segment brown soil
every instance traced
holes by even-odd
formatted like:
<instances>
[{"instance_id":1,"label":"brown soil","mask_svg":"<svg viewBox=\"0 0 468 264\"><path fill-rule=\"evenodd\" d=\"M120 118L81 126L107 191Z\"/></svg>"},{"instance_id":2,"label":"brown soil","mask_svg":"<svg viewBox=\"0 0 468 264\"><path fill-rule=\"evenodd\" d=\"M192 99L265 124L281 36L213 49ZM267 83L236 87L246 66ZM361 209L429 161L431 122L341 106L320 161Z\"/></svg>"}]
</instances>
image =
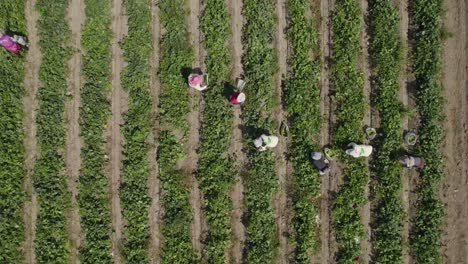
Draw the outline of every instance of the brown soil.
<instances>
[{"instance_id":1,"label":"brown soil","mask_svg":"<svg viewBox=\"0 0 468 264\"><path fill-rule=\"evenodd\" d=\"M362 50L360 61L360 66L364 76L364 96L367 104L370 108L366 109L363 125L365 126L371 126L378 129L378 122L377 115L371 111L371 87L370 82L371 72L369 62L369 55L368 50L369 40L367 32L367 27L365 21L367 14L368 3L367 0L361 0L361 6L363 15L362 18L362 30L360 35L360 39ZM369 201L364 204L360 210L361 220L365 228L367 234L366 238L361 241L361 253L360 258L363 263L369 263L371 251L371 229L370 225L371 219L371 204ZM365 187L365 197L369 198L369 183Z\"/></svg>"},{"instance_id":2,"label":"brown soil","mask_svg":"<svg viewBox=\"0 0 468 264\"><path fill-rule=\"evenodd\" d=\"M332 2L328 0L329 1L320 1L320 33L321 31L320 39L321 63L320 86L321 90L320 94L321 102L320 108L324 120L330 120L330 99L329 95L330 79L330 66L329 61L330 57L331 33L331 14ZM333 187L333 183L331 179L331 173L322 176L321 191L319 223L319 229L321 249L318 255L314 256L313 263L330 263L333 259L333 255L336 250L336 244L331 242L330 217L330 193L332 190L336 190L336 186ZM330 144L330 126L328 122L324 122L321 132L320 143L322 147Z\"/></svg>"},{"instance_id":3,"label":"brown soil","mask_svg":"<svg viewBox=\"0 0 468 264\"><path fill-rule=\"evenodd\" d=\"M34 191L32 178L34 173L34 165L37 154L36 145L36 133L35 112L38 106L36 94L41 84L40 84L38 75L41 62L41 53L38 44L38 34L36 26L39 15L35 9L36 0L27 0L25 10L29 43L29 51L26 56L26 73L25 80L26 96L24 99L23 104L25 117L24 122L26 159L25 160L26 175L24 187L29 199L25 204L23 216L25 225L25 241L23 245L23 250L25 257L25 263L30 264L36 263L34 250L35 228L38 206L37 201L37 197Z\"/></svg>"},{"instance_id":4,"label":"brown soil","mask_svg":"<svg viewBox=\"0 0 468 264\"><path fill-rule=\"evenodd\" d=\"M202 213L202 204L203 198L198 186L198 183L195 174L197 167L198 159L198 155L197 151L199 146L200 114L202 110L202 104L201 93L194 89L189 89L191 110L187 118L190 128L187 142L184 145L184 149L186 154L186 158L180 168L190 174L189 183L190 181L191 190L189 200L192 207L193 215L193 221L191 225L191 234L193 247L197 254L201 255L204 237L207 225ZM190 14L187 22L189 25L190 40L195 54L195 60L192 65L193 68L199 68L205 72L202 55L204 53L202 50L201 40L199 28L199 20L201 8L200 0L189 0Z\"/></svg>"},{"instance_id":5,"label":"brown soil","mask_svg":"<svg viewBox=\"0 0 468 264\"><path fill-rule=\"evenodd\" d=\"M410 214L410 178L412 175L406 169L401 176L403 189L401 193L401 200L403 204L404 211L406 216L403 222L403 227L402 238L404 244L409 244L409 233L410 227L408 217ZM408 51L409 47L408 42L409 19L408 12L408 0L399 0L401 1L394 0L393 3L399 9L400 22L399 26L400 36L403 46L404 56L408 62ZM409 106L408 83L408 76L409 66L406 64L403 66L399 81L400 89L399 98L404 105ZM404 251L403 263L407 264L412 263L411 257L408 251ZM409 118L407 117L402 120L402 126L403 130L409 130Z\"/></svg>"},{"instance_id":6,"label":"brown soil","mask_svg":"<svg viewBox=\"0 0 468 264\"><path fill-rule=\"evenodd\" d=\"M80 137L79 117L80 97L80 91L82 83L81 70L82 63L81 42L81 28L85 20L84 3L82 0L72 0L68 9L67 19L73 35L72 47L75 49L75 53L68 63L69 74L67 78L68 89L67 94L70 98L66 103L66 118L67 122L66 145L66 169L68 177L68 189L71 195L71 209L68 214L67 221L69 236L71 243L71 263L79 263L78 251L82 240L79 211L77 201L78 192L77 187L81 162L80 154L82 143Z\"/></svg>"},{"instance_id":7,"label":"brown soil","mask_svg":"<svg viewBox=\"0 0 468 264\"><path fill-rule=\"evenodd\" d=\"M277 135L280 139L277 147L274 149L276 156L275 168L279 182L279 190L275 197L273 206L276 214L276 224L278 229L279 249L278 263L289 263L288 258L293 250L288 243L288 235L290 232L288 223L288 219L291 215L287 202L287 181L289 169L286 157L288 138L281 135ZM288 44L285 36L285 32L287 24L286 19L286 8L284 0L278 0L276 3L276 14L278 19L277 30L274 44L276 49L278 61L278 71L275 78L275 98L278 100L277 105L273 110L273 117L279 126L285 119L285 114L282 107L282 99L283 94L282 87L285 76L287 72Z\"/></svg>"},{"instance_id":8,"label":"brown soil","mask_svg":"<svg viewBox=\"0 0 468 264\"><path fill-rule=\"evenodd\" d=\"M149 191L149 195L152 199L151 206L149 210L150 242L150 263L153 264L160 263L161 235L160 231L161 213L160 192L161 190L159 178L159 168L156 159L156 152L158 145L156 140L159 136L160 127L159 126L158 119L154 117L155 123L154 127L150 137L150 146L148 158L149 160L150 176L148 181ZM161 29L159 18L159 9L157 5L157 0L152 0L151 4L152 20L153 45L154 51L150 61L151 69L150 89L153 102L153 111L152 115L155 117L158 116L158 111L160 88L160 84L157 73L159 69L159 44Z\"/></svg>"},{"instance_id":9,"label":"brown soil","mask_svg":"<svg viewBox=\"0 0 468 264\"><path fill-rule=\"evenodd\" d=\"M233 210L231 214L232 241L233 245L229 253L229 263L242 263L244 243L245 241L245 228L242 222L243 208L243 189L242 178L240 174L243 170L247 159L245 155L242 151L243 146L242 141L242 132L240 128L242 121L240 117L241 115L241 108L233 108L234 113L233 128L231 138L230 151L236 159L236 164L239 172L236 178L236 182L230 194L233 202ZM241 39L242 39L242 28L244 21L242 14L242 1L236 1L226 0L227 3L231 21L230 20L232 35L230 41L230 46L232 63L231 70L231 79L234 80L243 74L242 63L241 59L243 51Z\"/></svg>"},{"instance_id":10,"label":"brown soil","mask_svg":"<svg viewBox=\"0 0 468 264\"><path fill-rule=\"evenodd\" d=\"M447 117L444 127L446 135L442 150L444 156L445 172L445 180L442 186L442 200L446 205L446 216L443 237L443 245L442 250L444 263L467 263L468 257L468 227L466 220L468 213L466 202L468 198L468 188L467 181L468 167L467 162L468 158L467 123L467 90L468 81L467 77L468 69L468 45L467 38L468 28L467 24L468 4L463 0L444 1L447 12L445 18L445 28L454 35L446 40L443 53L444 73L442 80L446 100L445 113Z\"/></svg>"},{"instance_id":11,"label":"brown soil","mask_svg":"<svg viewBox=\"0 0 468 264\"><path fill-rule=\"evenodd\" d=\"M112 242L111 253L114 259L114 263L122 263L122 258L120 252L120 245L122 237L123 222L119 196L120 176L122 164L122 152L123 139L121 134L120 127L123 123L122 114L128 110L128 95L122 90L121 83L121 78L120 74L124 66L123 53L119 43L127 33L127 18L124 14L122 4L122 0L114 0L112 3L111 15L112 13L112 23L111 27L114 33L114 37L112 41L112 91L110 95L111 109L112 115L108 122L106 133L107 144L106 148L110 161L106 170L109 181L109 194L111 202L111 218L113 231L111 237Z\"/></svg>"}]
</instances>

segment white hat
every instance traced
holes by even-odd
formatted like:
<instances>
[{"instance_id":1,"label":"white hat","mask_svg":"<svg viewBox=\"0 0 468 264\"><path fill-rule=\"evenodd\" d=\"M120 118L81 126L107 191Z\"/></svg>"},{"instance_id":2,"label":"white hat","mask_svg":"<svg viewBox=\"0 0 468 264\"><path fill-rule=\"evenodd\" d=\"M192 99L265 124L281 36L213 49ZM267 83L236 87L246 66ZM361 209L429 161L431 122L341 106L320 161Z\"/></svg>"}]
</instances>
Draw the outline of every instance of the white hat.
<instances>
[{"instance_id":1,"label":"white hat","mask_svg":"<svg viewBox=\"0 0 468 264\"><path fill-rule=\"evenodd\" d=\"M242 103L244 102L246 98L245 94L241 92L237 97L237 101L238 103Z\"/></svg>"},{"instance_id":2,"label":"white hat","mask_svg":"<svg viewBox=\"0 0 468 264\"><path fill-rule=\"evenodd\" d=\"M319 152L313 152L312 155L311 154L313 160L320 160L322 158L322 154Z\"/></svg>"}]
</instances>

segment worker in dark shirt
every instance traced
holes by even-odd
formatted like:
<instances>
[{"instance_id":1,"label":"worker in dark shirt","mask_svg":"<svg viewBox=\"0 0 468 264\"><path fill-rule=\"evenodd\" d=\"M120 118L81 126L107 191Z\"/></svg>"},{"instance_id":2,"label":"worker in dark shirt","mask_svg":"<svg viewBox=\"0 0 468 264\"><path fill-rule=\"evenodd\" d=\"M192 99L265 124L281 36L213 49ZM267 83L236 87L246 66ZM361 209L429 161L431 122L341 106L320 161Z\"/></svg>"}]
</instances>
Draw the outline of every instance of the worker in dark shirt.
<instances>
[{"instance_id":1,"label":"worker in dark shirt","mask_svg":"<svg viewBox=\"0 0 468 264\"><path fill-rule=\"evenodd\" d=\"M324 175L326 173L330 171L329 162L324 156L321 152L313 152L311 155L313 165L314 165L319 172L320 175Z\"/></svg>"}]
</instances>

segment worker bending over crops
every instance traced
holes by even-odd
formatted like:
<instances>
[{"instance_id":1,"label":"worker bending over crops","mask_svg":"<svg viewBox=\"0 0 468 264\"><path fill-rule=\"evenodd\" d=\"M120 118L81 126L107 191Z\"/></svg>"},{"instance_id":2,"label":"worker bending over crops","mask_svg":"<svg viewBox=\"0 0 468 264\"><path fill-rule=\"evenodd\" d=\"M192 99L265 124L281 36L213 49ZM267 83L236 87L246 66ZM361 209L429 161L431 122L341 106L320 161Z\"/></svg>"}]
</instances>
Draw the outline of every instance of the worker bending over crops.
<instances>
[{"instance_id":1,"label":"worker bending over crops","mask_svg":"<svg viewBox=\"0 0 468 264\"><path fill-rule=\"evenodd\" d=\"M313 165L314 165L319 172L320 175L323 175L330 171L329 163L330 163L328 159L324 157L321 152L313 152L311 155Z\"/></svg>"},{"instance_id":2,"label":"worker bending over crops","mask_svg":"<svg viewBox=\"0 0 468 264\"><path fill-rule=\"evenodd\" d=\"M208 85L203 85L203 75L201 74L193 73L188 76L188 82L190 87L195 89L199 91L202 91L208 88Z\"/></svg>"},{"instance_id":3,"label":"worker bending over crops","mask_svg":"<svg viewBox=\"0 0 468 264\"><path fill-rule=\"evenodd\" d=\"M267 136L264 134L261 135L261 136L254 140L254 144L256 148L260 151L264 151L268 148L273 148L277 146L279 139L278 137L274 136Z\"/></svg>"},{"instance_id":4,"label":"worker bending over crops","mask_svg":"<svg viewBox=\"0 0 468 264\"><path fill-rule=\"evenodd\" d=\"M424 167L425 163L425 162L424 158L420 157L413 156L407 155L402 155L404 156L400 157L400 162L405 168L410 169L420 169Z\"/></svg>"},{"instance_id":5,"label":"worker bending over crops","mask_svg":"<svg viewBox=\"0 0 468 264\"><path fill-rule=\"evenodd\" d=\"M347 154L355 158L364 157L369 157L371 154L373 150L373 147L369 145L359 145L353 142L349 144L347 149L346 150L346 154Z\"/></svg>"},{"instance_id":6,"label":"worker bending over crops","mask_svg":"<svg viewBox=\"0 0 468 264\"><path fill-rule=\"evenodd\" d=\"M7 35L4 31L5 30L0 29L0 45L2 46L9 51L15 54L18 54L21 49L22 46L27 48L27 42L25 38L21 36L15 34L12 36Z\"/></svg>"},{"instance_id":7,"label":"worker bending over crops","mask_svg":"<svg viewBox=\"0 0 468 264\"><path fill-rule=\"evenodd\" d=\"M229 103L232 105L236 106L240 105L244 103L246 98L245 94L241 92L235 92L230 96L229 101Z\"/></svg>"}]
</instances>

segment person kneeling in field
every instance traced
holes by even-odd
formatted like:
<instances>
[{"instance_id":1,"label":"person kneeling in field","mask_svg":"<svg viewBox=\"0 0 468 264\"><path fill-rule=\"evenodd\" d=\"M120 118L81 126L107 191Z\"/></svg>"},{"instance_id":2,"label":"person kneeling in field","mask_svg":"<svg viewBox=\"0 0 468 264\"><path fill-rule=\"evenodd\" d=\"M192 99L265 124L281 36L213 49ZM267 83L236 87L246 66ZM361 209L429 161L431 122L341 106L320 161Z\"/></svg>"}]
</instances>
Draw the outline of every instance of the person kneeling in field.
<instances>
[{"instance_id":1,"label":"person kneeling in field","mask_svg":"<svg viewBox=\"0 0 468 264\"><path fill-rule=\"evenodd\" d=\"M260 151L264 151L268 149L266 148L273 148L277 146L279 139L278 137L274 136L267 136L264 134L263 133L260 137L254 140L254 144L256 148Z\"/></svg>"},{"instance_id":2,"label":"person kneeling in field","mask_svg":"<svg viewBox=\"0 0 468 264\"><path fill-rule=\"evenodd\" d=\"M364 157L369 157L371 154L373 150L373 147L369 145L359 145L353 142L349 144L347 149L346 150L346 154L347 154L355 158Z\"/></svg>"},{"instance_id":3,"label":"person kneeling in field","mask_svg":"<svg viewBox=\"0 0 468 264\"><path fill-rule=\"evenodd\" d=\"M424 167L425 163L425 162L424 158L420 157L406 155L402 155L404 156L400 157L400 162L405 168L410 169L420 169Z\"/></svg>"},{"instance_id":4,"label":"person kneeling in field","mask_svg":"<svg viewBox=\"0 0 468 264\"><path fill-rule=\"evenodd\" d=\"M324 156L321 152L313 152L311 155L313 165L314 165L319 172L320 175L323 175L329 172L330 168L329 164L330 162Z\"/></svg>"}]
</instances>

